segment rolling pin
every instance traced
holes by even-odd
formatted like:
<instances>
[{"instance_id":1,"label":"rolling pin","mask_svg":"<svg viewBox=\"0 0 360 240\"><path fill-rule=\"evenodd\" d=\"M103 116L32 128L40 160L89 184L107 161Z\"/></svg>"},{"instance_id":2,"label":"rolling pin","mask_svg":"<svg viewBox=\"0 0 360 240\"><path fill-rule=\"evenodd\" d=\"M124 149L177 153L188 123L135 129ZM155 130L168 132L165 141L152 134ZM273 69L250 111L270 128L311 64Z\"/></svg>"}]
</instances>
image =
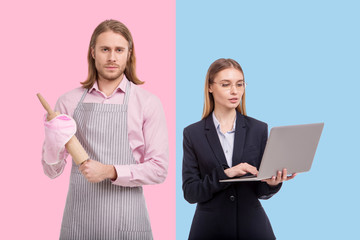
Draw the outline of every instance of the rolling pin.
<instances>
[{"instance_id":1,"label":"rolling pin","mask_svg":"<svg viewBox=\"0 0 360 240\"><path fill-rule=\"evenodd\" d=\"M79 165L90 158L84 149L75 135L65 144L65 149L69 152L73 159L77 166L78 165ZM42 94L38 93L37 96L39 99L44 108L47 112L48 114L47 121L49 121L57 116L57 115L46 101L41 95Z\"/></svg>"}]
</instances>

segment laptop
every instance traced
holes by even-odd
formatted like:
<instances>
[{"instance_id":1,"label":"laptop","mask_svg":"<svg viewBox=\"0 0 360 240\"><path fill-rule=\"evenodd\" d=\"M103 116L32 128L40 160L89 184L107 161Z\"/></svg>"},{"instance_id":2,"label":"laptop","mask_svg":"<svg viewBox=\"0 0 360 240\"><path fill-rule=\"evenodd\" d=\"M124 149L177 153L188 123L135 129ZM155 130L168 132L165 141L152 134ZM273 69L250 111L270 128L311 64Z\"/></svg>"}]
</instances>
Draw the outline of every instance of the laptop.
<instances>
[{"instance_id":1,"label":"laptop","mask_svg":"<svg viewBox=\"0 0 360 240\"><path fill-rule=\"evenodd\" d=\"M253 175L247 175L230 179L220 180L220 182L230 182L253 181L258 181L276 176L277 172L278 171L286 168L288 174L299 173L309 171L311 167L324 125L324 123L315 123L311 124L297 125L273 127L271 130L264 152L257 176Z\"/></svg>"}]
</instances>

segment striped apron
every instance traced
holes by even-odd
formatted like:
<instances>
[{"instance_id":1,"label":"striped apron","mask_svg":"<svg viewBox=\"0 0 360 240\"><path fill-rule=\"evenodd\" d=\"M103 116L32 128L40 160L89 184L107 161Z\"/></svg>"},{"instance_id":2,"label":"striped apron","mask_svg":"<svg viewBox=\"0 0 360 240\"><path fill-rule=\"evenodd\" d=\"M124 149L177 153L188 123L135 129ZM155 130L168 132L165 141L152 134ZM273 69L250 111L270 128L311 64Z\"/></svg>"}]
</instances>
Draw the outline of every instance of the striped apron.
<instances>
[{"instance_id":1,"label":"striped apron","mask_svg":"<svg viewBox=\"0 0 360 240\"><path fill-rule=\"evenodd\" d=\"M73 161L71 171L69 187L61 228L60 239L69 240L100 240L104 239L109 240L114 239L129 240L127 239L145 240L152 239L152 232L143 193L142 187L125 187L113 185L109 179L103 181L99 183L91 183L87 181ZM126 90L123 104L114 104L82 103L88 91L85 90L74 112L74 118L77 124L77 130L76 135L90 157L104 164L121 165L136 164L131 151L128 139L127 122L127 111L130 92L130 82L127 83Z\"/></svg>"}]
</instances>

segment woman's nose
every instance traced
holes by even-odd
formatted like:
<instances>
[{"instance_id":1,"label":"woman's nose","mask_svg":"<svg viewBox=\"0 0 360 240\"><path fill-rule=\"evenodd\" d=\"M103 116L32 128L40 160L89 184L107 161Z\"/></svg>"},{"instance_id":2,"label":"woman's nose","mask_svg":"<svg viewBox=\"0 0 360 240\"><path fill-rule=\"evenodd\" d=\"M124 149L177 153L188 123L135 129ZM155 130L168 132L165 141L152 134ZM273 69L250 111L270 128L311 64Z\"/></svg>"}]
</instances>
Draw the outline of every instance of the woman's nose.
<instances>
[{"instance_id":1,"label":"woman's nose","mask_svg":"<svg viewBox=\"0 0 360 240\"><path fill-rule=\"evenodd\" d=\"M236 86L236 84L232 84L230 89L230 93L235 94L239 91L238 90Z\"/></svg>"}]
</instances>

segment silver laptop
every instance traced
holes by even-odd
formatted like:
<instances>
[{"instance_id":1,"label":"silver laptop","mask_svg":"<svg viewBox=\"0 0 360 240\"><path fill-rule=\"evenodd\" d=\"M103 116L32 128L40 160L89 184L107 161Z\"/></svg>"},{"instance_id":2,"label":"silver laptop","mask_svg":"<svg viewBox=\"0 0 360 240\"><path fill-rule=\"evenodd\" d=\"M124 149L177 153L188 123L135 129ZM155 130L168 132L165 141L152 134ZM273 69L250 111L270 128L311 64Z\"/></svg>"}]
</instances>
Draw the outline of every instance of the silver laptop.
<instances>
[{"instance_id":1,"label":"silver laptop","mask_svg":"<svg viewBox=\"0 0 360 240\"><path fill-rule=\"evenodd\" d=\"M315 124L310 124L286 126L274 127L271 129L269 138L266 145L260 166L257 177L253 175L223 180L219 182L255 181L257 181L270 178L276 175L277 171L286 168L288 174L304 172L309 171L311 167L319 141L324 125L324 123L313 123Z\"/></svg>"}]
</instances>

